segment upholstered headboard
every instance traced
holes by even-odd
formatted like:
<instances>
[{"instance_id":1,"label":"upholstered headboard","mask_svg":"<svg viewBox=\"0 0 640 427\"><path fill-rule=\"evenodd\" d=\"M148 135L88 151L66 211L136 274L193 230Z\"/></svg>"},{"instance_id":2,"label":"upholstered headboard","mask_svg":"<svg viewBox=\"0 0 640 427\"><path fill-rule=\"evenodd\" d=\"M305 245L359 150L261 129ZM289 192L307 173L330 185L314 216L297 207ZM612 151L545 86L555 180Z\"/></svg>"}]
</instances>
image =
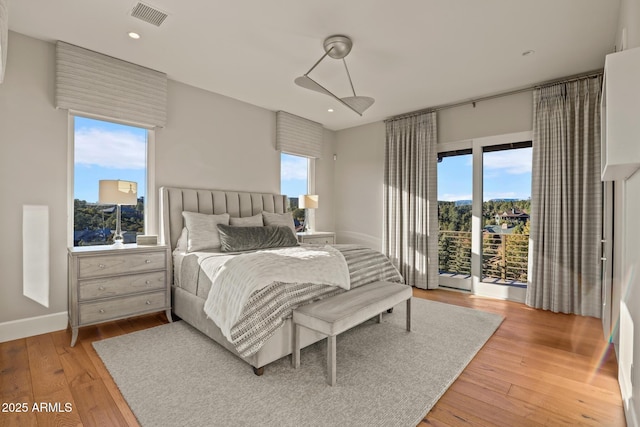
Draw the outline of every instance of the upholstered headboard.
<instances>
[{"instance_id":1,"label":"upholstered headboard","mask_svg":"<svg viewBox=\"0 0 640 427\"><path fill-rule=\"evenodd\" d=\"M263 211L277 213L285 213L288 205L288 196L270 193L259 193L218 190L192 189L162 187L160 191L160 241L171 246L171 250L175 249L177 241L183 228L183 221L182 212L187 211L211 214L229 213L233 217L245 217L254 215Z\"/></svg>"}]
</instances>

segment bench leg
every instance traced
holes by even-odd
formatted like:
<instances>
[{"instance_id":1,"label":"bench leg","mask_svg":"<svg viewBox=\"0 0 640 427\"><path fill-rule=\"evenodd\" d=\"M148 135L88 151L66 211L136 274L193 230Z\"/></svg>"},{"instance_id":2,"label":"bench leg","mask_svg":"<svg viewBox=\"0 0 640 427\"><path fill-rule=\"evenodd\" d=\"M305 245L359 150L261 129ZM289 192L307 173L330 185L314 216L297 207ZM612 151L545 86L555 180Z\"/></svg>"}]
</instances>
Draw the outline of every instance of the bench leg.
<instances>
[{"instance_id":1,"label":"bench leg","mask_svg":"<svg viewBox=\"0 0 640 427\"><path fill-rule=\"evenodd\" d=\"M300 331L301 326L295 323L294 332L294 349L292 355L292 364L295 369L299 368L300 364L300 337L301 329Z\"/></svg>"},{"instance_id":2,"label":"bench leg","mask_svg":"<svg viewBox=\"0 0 640 427\"><path fill-rule=\"evenodd\" d=\"M381 323L382 319L382 313L379 313L377 316L377 323Z\"/></svg>"},{"instance_id":3,"label":"bench leg","mask_svg":"<svg viewBox=\"0 0 640 427\"><path fill-rule=\"evenodd\" d=\"M408 298L406 304L406 330L410 332L411 330L411 298Z\"/></svg>"},{"instance_id":4,"label":"bench leg","mask_svg":"<svg viewBox=\"0 0 640 427\"><path fill-rule=\"evenodd\" d=\"M336 336L327 336L327 381L330 386L334 386L336 383Z\"/></svg>"}]
</instances>

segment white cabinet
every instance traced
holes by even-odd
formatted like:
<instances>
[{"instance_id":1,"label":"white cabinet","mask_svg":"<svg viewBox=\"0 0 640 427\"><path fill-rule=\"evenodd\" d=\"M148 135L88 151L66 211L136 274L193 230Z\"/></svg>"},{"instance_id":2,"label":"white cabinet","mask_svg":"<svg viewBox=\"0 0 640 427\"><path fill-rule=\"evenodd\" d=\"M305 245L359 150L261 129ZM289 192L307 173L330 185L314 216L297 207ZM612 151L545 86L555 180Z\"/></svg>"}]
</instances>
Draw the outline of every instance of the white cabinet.
<instances>
[{"instance_id":1,"label":"white cabinet","mask_svg":"<svg viewBox=\"0 0 640 427\"><path fill-rule=\"evenodd\" d=\"M335 233L331 232L298 232L297 235L298 241L301 243L326 244L335 244Z\"/></svg>"},{"instance_id":2,"label":"white cabinet","mask_svg":"<svg viewBox=\"0 0 640 427\"><path fill-rule=\"evenodd\" d=\"M601 180L606 181L623 180L631 176L640 166L640 47L611 54L606 56L602 100L601 134L602 138L601 153Z\"/></svg>"}]
</instances>

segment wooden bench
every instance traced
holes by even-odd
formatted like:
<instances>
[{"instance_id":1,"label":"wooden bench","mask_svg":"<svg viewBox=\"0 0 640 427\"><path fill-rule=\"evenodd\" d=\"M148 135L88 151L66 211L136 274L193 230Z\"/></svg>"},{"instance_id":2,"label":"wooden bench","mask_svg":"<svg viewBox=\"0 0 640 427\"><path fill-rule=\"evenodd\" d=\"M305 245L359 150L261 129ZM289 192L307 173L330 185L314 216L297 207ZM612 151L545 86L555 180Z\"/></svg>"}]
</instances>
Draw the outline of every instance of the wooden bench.
<instances>
[{"instance_id":1,"label":"wooden bench","mask_svg":"<svg viewBox=\"0 0 640 427\"><path fill-rule=\"evenodd\" d=\"M411 301L412 291L411 287L406 285L381 281L368 284L340 294L297 308L293 312L293 322L295 326L294 339L294 351L292 357L292 363L295 369L300 366L300 328L305 327L323 334L327 336L327 376L328 384L332 386L336 384L336 336L341 333L377 315L380 323L383 312L390 309L405 300L407 305L406 322L406 330L411 331Z\"/></svg>"}]
</instances>

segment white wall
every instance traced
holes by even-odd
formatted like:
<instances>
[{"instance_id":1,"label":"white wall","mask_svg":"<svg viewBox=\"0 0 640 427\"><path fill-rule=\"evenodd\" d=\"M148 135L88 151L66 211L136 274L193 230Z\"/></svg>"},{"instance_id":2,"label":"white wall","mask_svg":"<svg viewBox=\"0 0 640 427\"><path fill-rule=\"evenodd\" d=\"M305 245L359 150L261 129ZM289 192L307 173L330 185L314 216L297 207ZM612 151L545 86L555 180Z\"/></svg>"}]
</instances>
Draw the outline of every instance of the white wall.
<instances>
[{"instance_id":1,"label":"white wall","mask_svg":"<svg viewBox=\"0 0 640 427\"><path fill-rule=\"evenodd\" d=\"M1 218L2 229L0 241L0 270L2 277L0 288L0 322L64 312L67 306L66 240L67 208L67 112L54 109L55 46L10 31L5 81L0 85L0 197L2 201ZM22 296L22 206L28 204L45 205L49 207L50 234L50 306L46 308Z\"/></svg>"},{"instance_id":2,"label":"white wall","mask_svg":"<svg viewBox=\"0 0 640 427\"><path fill-rule=\"evenodd\" d=\"M619 336L619 376L628 426L637 426L640 422L640 355L640 244L640 227L638 226L637 215L640 210L640 172L639 170L625 182L616 184L620 190L615 195L622 194L623 198L621 205L623 206L622 218L616 217L624 222L622 227L613 227L616 231L615 238L618 242L622 241L622 269L620 276L622 280L621 299L621 314ZM619 50L622 45L623 28L626 35L625 49L640 48L640 0L622 0L619 15L618 27L616 37L616 45ZM637 135L637 141L640 145L640 135Z\"/></svg>"},{"instance_id":3,"label":"white wall","mask_svg":"<svg viewBox=\"0 0 640 427\"><path fill-rule=\"evenodd\" d=\"M64 328L66 324L67 292L66 244L67 240L67 112L54 109L55 59L55 45L10 31L6 76L0 87L0 197L3 202L0 217L3 228L0 243L0 269L2 276L0 287L0 340ZM166 128L156 130L156 191L161 186L175 186L268 192L280 192L280 155L275 149L275 113L249 104L170 80L168 84L168 120ZM50 214L50 307L46 308L22 296L22 207L26 204L48 205ZM333 231L333 158L335 133L327 130L325 134L324 158L316 162L316 189L322 200L316 216L319 229ZM38 332L24 325L36 322L35 316L54 316L57 322L51 323L49 317L39 319L46 328ZM16 328L24 328L25 334L14 334Z\"/></svg>"},{"instance_id":4,"label":"white wall","mask_svg":"<svg viewBox=\"0 0 640 427\"><path fill-rule=\"evenodd\" d=\"M223 96L170 80L168 86L167 127L156 130L156 185L193 188L267 192L279 192L280 182L280 155L275 149L275 114L271 111Z\"/></svg>"},{"instance_id":5,"label":"white wall","mask_svg":"<svg viewBox=\"0 0 640 427\"><path fill-rule=\"evenodd\" d=\"M336 132L326 129L323 132L323 144L322 157L315 160L315 191L319 196L319 207L315 211L315 228L319 231L335 231L335 204L333 198L333 194L335 182L340 182L335 180L335 176L334 167L336 162L334 159L336 141Z\"/></svg>"},{"instance_id":6,"label":"white wall","mask_svg":"<svg viewBox=\"0 0 640 427\"><path fill-rule=\"evenodd\" d=\"M334 199L335 207L335 223L338 243L359 243L380 250L382 243L382 217L385 128L384 122L378 122L366 125L336 132L336 150Z\"/></svg>"},{"instance_id":7,"label":"white wall","mask_svg":"<svg viewBox=\"0 0 640 427\"><path fill-rule=\"evenodd\" d=\"M382 242L384 158L385 132L385 122L377 122L337 132L334 202L336 210L335 217L336 230L339 243L359 243L380 250ZM475 109L471 104L438 112L438 142L443 143L532 130L532 92L526 92L477 103Z\"/></svg>"}]
</instances>

